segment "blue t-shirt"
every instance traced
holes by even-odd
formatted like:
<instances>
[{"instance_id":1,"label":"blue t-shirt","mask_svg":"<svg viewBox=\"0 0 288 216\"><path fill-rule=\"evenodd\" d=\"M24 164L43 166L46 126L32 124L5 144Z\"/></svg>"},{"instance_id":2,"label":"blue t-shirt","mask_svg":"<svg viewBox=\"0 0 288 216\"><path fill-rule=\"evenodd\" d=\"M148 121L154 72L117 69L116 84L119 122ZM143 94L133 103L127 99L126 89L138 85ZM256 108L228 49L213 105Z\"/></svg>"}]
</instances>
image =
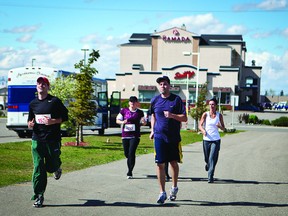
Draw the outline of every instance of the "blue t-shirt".
<instances>
[{"instance_id":1,"label":"blue t-shirt","mask_svg":"<svg viewBox=\"0 0 288 216\"><path fill-rule=\"evenodd\" d=\"M170 118L166 118L164 115L164 111L169 111L170 113L177 114L182 114L186 115L186 111L181 98L177 95L171 93L169 97L167 98L162 98L161 95L155 96L155 97L151 99L151 113L155 115L155 119L156 119L154 127L154 137L157 138L162 139L166 142L180 142L181 140L180 131L181 127L181 123L178 121L174 119Z\"/></svg>"}]
</instances>

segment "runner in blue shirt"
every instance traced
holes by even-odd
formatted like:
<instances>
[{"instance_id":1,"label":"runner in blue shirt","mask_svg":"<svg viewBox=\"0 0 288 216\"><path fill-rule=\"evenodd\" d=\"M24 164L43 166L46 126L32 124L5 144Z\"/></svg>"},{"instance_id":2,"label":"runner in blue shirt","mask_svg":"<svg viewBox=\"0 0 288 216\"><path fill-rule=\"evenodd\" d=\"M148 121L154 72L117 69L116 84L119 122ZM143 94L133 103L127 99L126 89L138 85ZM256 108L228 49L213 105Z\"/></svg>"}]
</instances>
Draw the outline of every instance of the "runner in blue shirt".
<instances>
[{"instance_id":1,"label":"runner in blue shirt","mask_svg":"<svg viewBox=\"0 0 288 216\"><path fill-rule=\"evenodd\" d=\"M159 89L160 95L155 96L151 101L151 130L150 139L154 139L155 157L155 163L157 163L157 169L156 167L157 176L160 187L160 194L156 203L163 204L167 198L167 195L165 191L165 163L168 162L170 163L171 174L172 180L172 187L170 191L169 199L173 201L176 197L178 190L177 181L178 183L179 168L178 163L181 162L182 156L181 139L180 132L181 126L181 122L186 122L187 118L186 111L181 98L177 95L170 93L170 79L166 76L162 76L164 77L159 77L156 81L159 85Z\"/></svg>"}]
</instances>

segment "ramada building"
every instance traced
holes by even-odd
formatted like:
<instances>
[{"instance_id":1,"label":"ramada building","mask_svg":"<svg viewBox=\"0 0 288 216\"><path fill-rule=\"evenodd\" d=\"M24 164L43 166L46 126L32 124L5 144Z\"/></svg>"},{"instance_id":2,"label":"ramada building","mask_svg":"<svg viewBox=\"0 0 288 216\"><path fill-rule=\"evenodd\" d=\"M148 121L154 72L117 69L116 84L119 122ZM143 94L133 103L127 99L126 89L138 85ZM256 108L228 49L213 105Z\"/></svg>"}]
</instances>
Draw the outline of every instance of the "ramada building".
<instances>
[{"instance_id":1,"label":"ramada building","mask_svg":"<svg viewBox=\"0 0 288 216\"><path fill-rule=\"evenodd\" d=\"M138 97L140 102L149 103L153 96L159 94L156 81L159 76L167 75L171 81L171 92L177 94L186 102L194 105L198 89L198 94L203 84L208 83L208 92L207 99L215 96L221 99L221 105L225 105L229 106L231 102L231 96L238 96L238 105L255 105L260 102L260 92L261 66L256 66L255 61L251 62L251 66L245 66L246 50L247 52L246 44L241 35L235 35L205 34L200 36L186 30L185 25L180 28L176 27L159 32L149 33L133 33L130 38L128 43L120 44L120 72L115 74L115 78L111 79L107 79L109 95L114 91L121 91L121 99L127 99L133 95Z\"/></svg>"}]
</instances>

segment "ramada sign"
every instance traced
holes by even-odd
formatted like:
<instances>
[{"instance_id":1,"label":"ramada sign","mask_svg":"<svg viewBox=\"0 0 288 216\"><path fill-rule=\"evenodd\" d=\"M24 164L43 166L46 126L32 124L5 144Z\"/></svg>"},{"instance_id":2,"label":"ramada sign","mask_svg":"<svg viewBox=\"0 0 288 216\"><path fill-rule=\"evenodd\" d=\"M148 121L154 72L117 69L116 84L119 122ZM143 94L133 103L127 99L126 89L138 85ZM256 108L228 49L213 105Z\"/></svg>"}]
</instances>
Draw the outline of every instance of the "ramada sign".
<instances>
[{"instance_id":1,"label":"ramada sign","mask_svg":"<svg viewBox=\"0 0 288 216\"><path fill-rule=\"evenodd\" d=\"M190 38L188 37L180 36L180 34L178 30L176 29L174 29L173 32L173 36L169 36L163 35L162 38L164 41L180 41L189 42L190 40Z\"/></svg>"}]
</instances>

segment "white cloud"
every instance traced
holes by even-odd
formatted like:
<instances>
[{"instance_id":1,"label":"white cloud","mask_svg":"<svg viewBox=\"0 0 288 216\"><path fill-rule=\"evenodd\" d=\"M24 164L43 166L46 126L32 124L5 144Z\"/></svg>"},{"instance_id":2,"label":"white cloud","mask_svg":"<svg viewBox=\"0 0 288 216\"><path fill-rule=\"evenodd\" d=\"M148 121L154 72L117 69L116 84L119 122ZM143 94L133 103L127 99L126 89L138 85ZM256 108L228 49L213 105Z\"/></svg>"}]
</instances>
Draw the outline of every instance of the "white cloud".
<instances>
[{"instance_id":1,"label":"white cloud","mask_svg":"<svg viewBox=\"0 0 288 216\"><path fill-rule=\"evenodd\" d=\"M284 36L284 37L288 38L288 28L287 28L285 29L284 29L282 33Z\"/></svg>"},{"instance_id":2,"label":"white cloud","mask_svg":"<svg viewBox=\"0 0 288 216\"><path fill-rule=\"evenodd\" d=\"M236 11L246 11L255 9L268 10L276 10L283 9L287 8L287 1L285 0L265 0L261 2L257 4L258 3L250 3L238 4L233 7L233 10Z\"/></svg>"},{"instance_id":3,"label":"white cloud","mask_svg":"<svg viewBox=\"0 0 288 216\"><path fill-rule=\"evenodd\" d=\"M17 39L18 42L27 43L25 42L30 42L32 39L32 35L30 34L26 34L22 36Z\"/></svg>"},{"instance_id":4,"label":"white cloud","mask_svg":"<svg viewBox=\"0 0 288 216\"><path fill-rule=\"evenodd\" d=\"M269 10L282 9L287 7L287 3L286 0L266 0L262 2L257 5L257 9L258 8L265 10Z\"/></svg>"},{"instance_id":5,"label":"white cloud","mask_svg":"<svg viewBox=\"0 0 288 216\"><path fill-rule=\"evenodd\" d=\"M4 29L3 32L6 33L18 33L16 34L23 33L31 33L36 31L42 26L39 24L36 25L24 26L15 27L11 29Z\"/></svg>"},{"instance_id":6,"label":"white cloud","mask_svg":"<svg viewBox=\"0 0 288 216\"><path fill-rule=\"evenodd\" d=\"M159 30L163 30L174 27L179 27L183 25L181 24L185 24L188 31L190 30L188 29L193 29L193 33L194 32L199 35L202 34L244 34L248 31L247 30L245 26L239 25L227 26L216 18L213 14L210 13L204 14L192 16L186 16L177 18L169 21L161 25Z\"/></svg>"},{"instance_id":7,"label":"white cloud","mask_svg":"<svg viewBox=\"0 0 288 216\"><path fill-rule=\"evenodd\" d=\"M241 25L234 25L230 27L226 30L226 32L224 33L229 34L245 34L247 31L246 27L245 27Z\"/></svg>"},{"instance_id":8,"label":"white cloud","mask_svg":"<svg viewBox=\"0 0 288 216\"><path fill-rule=\"evenodd\" d=\"M265 90L269 90L271 89L275 91L275 92L279 94L281 90L284 90L284 94L288 93L288 79L286 79L287 75L287 69L286 69L288 62L288 49L284 54L283 56L274 55L274 54L266 52L257 53L251 52L247 52L247 57L246 64L251 62L253 60L257 61L256 62L256 66L258 65L262 66L261 83L261 94L265 94Z\"/></svg>"},{"instance_id":9,"label":"white cloud","mask_svg":"<svg viewBox=\"0 0 288 216\"><path fill-rule=\"evenodd\" d=\"M256 39L267 38L271 37L271 32L264 32L260 33L262 32L256 32L258 33L254 33L252 36L252 38Z\"/></svg>"},{"instance_id":10,"label":"white cloud","mask_svg":"<svg viewBox=\"0 0 288 216\"><path fill-rule=\"evenodd\" d=\"M173 19L165 23L160 26L158 31L164 30L167 29L174 27L181 27L184 23L186 26L187 30L191 29L198 34L204 33L206 34L210 34L221 31L224 27L222 23L215 18L211 13L192 16L186 16Z\"/></svg>"}]
</instances>

